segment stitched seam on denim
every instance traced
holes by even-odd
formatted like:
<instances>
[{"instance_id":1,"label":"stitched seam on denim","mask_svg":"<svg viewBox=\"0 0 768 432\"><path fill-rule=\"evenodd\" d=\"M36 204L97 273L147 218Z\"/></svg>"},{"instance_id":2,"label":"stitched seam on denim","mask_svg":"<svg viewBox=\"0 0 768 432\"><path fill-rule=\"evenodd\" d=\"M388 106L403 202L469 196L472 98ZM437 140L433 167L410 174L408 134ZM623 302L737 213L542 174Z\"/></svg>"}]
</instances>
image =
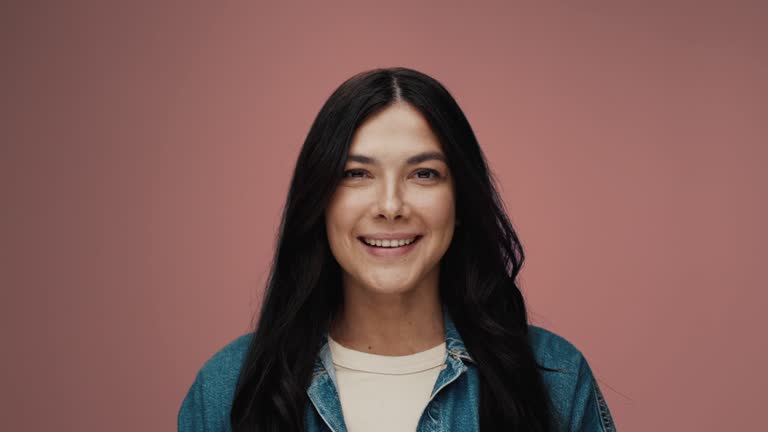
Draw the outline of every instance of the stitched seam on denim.
<instances>
[{"instance_id":1,"label":"stitched seam on denim","mask_svg":"<svg viewBox=\"0 0 768 432\"><path fill-rule=\"evenodd\" d=\"M593 395L595 398L602 427L605 432L615 432L615 429L612 425L612 420L609 412L608 411L606 402L597 384L593 378L592 382L593 390Z\"/></svg>"},{"instance_id":2,"label":"stitched seam on denim","mask_svg":"<svg viewBox=\"0 0 768 432\"><path fill-rule=\"evenodd\" d=\"M338 431L330 423L328 419L322 414L320 407L317 406L313 404L316 412L321 418L330 431L334 432ZM325 408L324 405L321 404L322 407Z\"/></svg>"}]
</instances>

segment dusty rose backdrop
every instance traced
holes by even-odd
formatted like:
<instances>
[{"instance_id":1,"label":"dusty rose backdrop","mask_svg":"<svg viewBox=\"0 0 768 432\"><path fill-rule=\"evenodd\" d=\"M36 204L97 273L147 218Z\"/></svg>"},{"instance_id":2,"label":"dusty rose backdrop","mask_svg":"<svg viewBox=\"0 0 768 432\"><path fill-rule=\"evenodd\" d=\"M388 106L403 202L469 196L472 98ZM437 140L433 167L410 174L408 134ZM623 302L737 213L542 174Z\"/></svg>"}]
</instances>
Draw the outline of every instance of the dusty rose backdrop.
<instances>
[{"instance_id":1,"label":"dusty rose backdrop","mask_svg":"<svg viewBox=\"0 0 768 432\"><path fill-rule=\"evenodd\" d=\"M1 199L0 264L2 352L0 418L4 430L173 431L178 407L198 368L219 348L247 330L258 305L293 164L311 122L330 91L351 74L377 66L404 65L432 74L451 90L469 118L499 180L506 204L528 254L521 280L533 321L565 336L585 353L603 389L620 430L755 430L764 417L766 378L766 228L768 53L767 9L758 2L564 2L537 6L499 2L370 2L268 4L264 2L51 2L4 2L0 9L0 187Z\"/></svg>"}]
</instances>

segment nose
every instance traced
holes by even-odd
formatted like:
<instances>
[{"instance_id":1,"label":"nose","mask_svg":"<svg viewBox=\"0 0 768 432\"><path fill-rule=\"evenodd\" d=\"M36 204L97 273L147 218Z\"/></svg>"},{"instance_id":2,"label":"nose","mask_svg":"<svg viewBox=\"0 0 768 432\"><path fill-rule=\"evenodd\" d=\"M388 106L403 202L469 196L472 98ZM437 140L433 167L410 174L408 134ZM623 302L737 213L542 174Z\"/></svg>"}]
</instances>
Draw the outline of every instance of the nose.
<instances>
[{"instance_id":1,"label":"nose","mask_svg":"<svg viewBox=\"0 0 768 432\"><path fill-rule=\"evenodd\" d=\"M392 221L398 218L404 217L407 209L403 195L403 189L397 181L388 181L383 184L381 189L379 192L377 211L378 215Z\"/></svg>"}]
</instances>

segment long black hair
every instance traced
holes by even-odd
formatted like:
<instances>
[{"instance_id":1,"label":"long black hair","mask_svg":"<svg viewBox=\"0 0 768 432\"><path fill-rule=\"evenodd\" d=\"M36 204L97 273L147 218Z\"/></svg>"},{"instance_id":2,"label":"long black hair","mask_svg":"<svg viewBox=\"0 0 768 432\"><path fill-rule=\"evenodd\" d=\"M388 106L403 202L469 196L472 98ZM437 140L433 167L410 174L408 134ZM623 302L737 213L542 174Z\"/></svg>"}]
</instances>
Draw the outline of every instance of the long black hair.
<instances>
[{"instance_id":1,"label":"long black hair","mask_svg":"<svg viewBox=\"0 0 768 432\"><path fill-rule=\"evenodd\" d=\"M457 226L452 242L440 263L440 296L478 369L480 378L480 430L547 431L551 429L549 401L527 337L528 325L524 300L515 280L524 260L523 250L494 185L494 181L470 124L454 99L443 85L426 74L407 68L381 68L360 73L348 79L337 88L322 107L312 125L298 157L283 213L270 274L258 323L242 368L234 397L230 418L233 432L304 431L304 411L309 401L306 391L323 335L343 300L340 267L331 253L326 234L324 212L341 178L354 131L369 117L396 102L405 102L418 109L428 122L442 145L454 180Z\"/></svg>"}]
</instances>

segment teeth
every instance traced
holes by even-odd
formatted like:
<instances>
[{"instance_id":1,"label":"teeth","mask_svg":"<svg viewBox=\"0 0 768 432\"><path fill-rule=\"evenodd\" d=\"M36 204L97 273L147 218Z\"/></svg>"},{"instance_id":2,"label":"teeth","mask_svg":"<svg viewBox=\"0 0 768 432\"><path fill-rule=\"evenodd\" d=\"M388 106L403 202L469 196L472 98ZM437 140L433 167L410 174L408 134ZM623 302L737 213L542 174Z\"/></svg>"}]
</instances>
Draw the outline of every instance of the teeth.
<instances>
[{"instance_id":1,"label":"teeth","mask_svg":"<svg viewBox=\"0 0 768 432\"><path fill-rule=\"evenodd\" d=\"M372 246L393 248L402 246L407 245L415 241L415 238L407 239L385 240L379 240L365 239L364 237L363 241L367 244Z\"/></svg>"}]
</instances>

